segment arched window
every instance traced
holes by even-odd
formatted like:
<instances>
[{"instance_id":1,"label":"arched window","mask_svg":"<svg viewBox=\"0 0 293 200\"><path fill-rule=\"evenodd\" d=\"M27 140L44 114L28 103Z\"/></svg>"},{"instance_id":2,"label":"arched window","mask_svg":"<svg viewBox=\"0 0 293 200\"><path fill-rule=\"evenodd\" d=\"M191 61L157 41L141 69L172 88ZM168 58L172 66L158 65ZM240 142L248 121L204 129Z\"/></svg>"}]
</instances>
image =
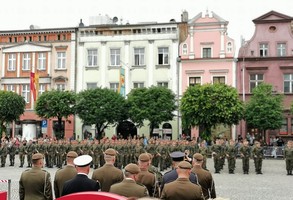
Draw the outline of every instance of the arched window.
<instances>
[{"instance_id":1,"label":"arched window","mask_svg":"<svg viewBox=\"0 0 293 200\"><path fill-rule=\"evenodd\" d=\"M232 42L228 42L227 45L227 51L228 53L232 53L233 48L232 47Z\"/></svg>"},{"instance_id":2,"label":"arched window","mask_svg":"<svg viewBox=\"0 0 293 200\"><path fill-rule=\"evenodd\" d=\"M182 53L183 55L187 55L188 51L187 50L187 44L183 44L182 47Z\"/></svg>"}]
</instances>

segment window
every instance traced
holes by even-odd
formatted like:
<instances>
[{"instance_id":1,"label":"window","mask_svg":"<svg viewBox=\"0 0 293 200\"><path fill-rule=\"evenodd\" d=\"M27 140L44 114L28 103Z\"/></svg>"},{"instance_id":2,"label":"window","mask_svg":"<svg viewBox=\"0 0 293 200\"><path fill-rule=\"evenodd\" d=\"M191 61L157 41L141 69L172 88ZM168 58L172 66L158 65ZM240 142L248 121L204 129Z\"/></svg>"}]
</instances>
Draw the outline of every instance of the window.
<instances>
[{"instance_id":1,"label":"window","mask_svg":"<svg viewBox=\"0 0 293 200\"><path fill-rule=\"evenodd\" d=\"M183 44L182 49L182 53L183 55L187 55L188 51L187 53L187 44Z\"/></svg>"},{"instance_id":2,"label":"window","mask_svg":"<svg viewBox=\"0 0 293 200\"><path fill-rule=\"evenodd\" d=\"M211 54L211 48L203 48L202 51L202 58L211 58L212 57Z\"/></svg>"},{"instance_id":3,"label":"window","mask_svg":"<svg viewBox=\"0 0 293 200\"><path fill-rule=\"evenodd\" d=\"M293 74L284 74L284 93L293 93Z\"/></svg>"},{"instance_id":4,"label":"window","mask_svg":"<svg viewBox=\"0 0 293 200\"><path fill-rule=\"evenodd\" d=\"M8 71L15 71L16 69L16 54L9 54L8 59Z\"/></svg>"},{"instance_id":5,"label":"window","mask_svg":"<svg viewBox=\"0 0 293 200\"><path fill-rule=\"evenodd\" d=\"M23 53L23 64L22 62L23 66L22 64L22 70L30 70L31 60L31 54L29 53Z\"/></svg>"},{"instance_id":6,"label":"window","mask_svg":"<svg viewBox=\"0 0 293 200\"><path fill-rule=\"evenodd\" d=\"M225 84L225 76L214 76L213 79L213 84L219 84L217 83L224 84Z\"/></svg>"},{"instance_id":7,"label":"window","mask_svg":"<svg viewBox=\"0 0 293 200\"><path fill-rule=\"evenodd\" d=\"M7 85L7 91L10 91L15 92L15 85Z\"/></svg>"},{"instance_id":8,"label":"window","mask_svg":"<svg viewBox=\"0 0 293 200\"><path fill-rule=\"evenodd\" d=\"M227 52L230 53L232 52L232 44L233 43L229 42L227 44Z\"/></svg>"},{"instance_id":9,"label":"window","mask_svg":"<svg viewBox=\"0 0 293 200\"><path fill-rule=\"evenodd\" d=\"M197 84L201 84L201 77L189 77L189 86L193 86Z\"/></svg>"},{"instance_id":10,"label":"window","mask_svg":"<svg viewBox=\"0 0 293 200\"><path fill-rule=\"evenodd\" d=\"M88 52L88 66L91 67L97 66L97 62L98 54L97 56L98 52L97 49L89 49Z\"/></svg>"},{"instance_id":11,"label":"window","mask_svg":"<svg viewBox=\"0 0 293 200\"><path fill-rule=\"evenodd\" d=\"M137 66L140 66L145 64L144 58L145 56L145 52L144 48L135 48L134 51L134 59L135 63L133 63Z\"/></svg>"},{"instance_id":12,"label":"window","mask_svg":"<svg viewBox=\"0 0 293 200\"><path fill-rule=\"evenodd\" d=\"M45 91L46 87L46 85L44 84L39 84L39 87L38 96L42 95Z\"/></svg>"},{"instance_id":13,"label":"window","mask_svg":"<svg viewBox=\"0 0 293 200\"><path fill-rule=\"evenodd\" d=\"M143 88L144 86L144 82L134 82L133 85L134 88Z\"/></svg>"},{"instance_id":14,"label":"window","mask_svg":"<svg viewBox=\"0 0 293 200\"><path fill-rule=\"evenodd\" d=\"M263 74L251 74L250 77L250 91L251 93L253 89L263 82Z\"/></svg>"},{"instance_id":15,"label":"window","mask_svg":"<svg viewBox=\"0 0 293 200\"><path fill-rule=\"evenodd\" d=\"M119 66L120 64L120 49L111 49L110 52L110 65L113 66Z\"/></svg>"},{"instance_id":16,"label":"window","mask_svg":"<svg viewBox=\"0 0 293 200\"><path fill-rule=\"evenodd\" d=\"M284 43L278 43L277 46L277 56L286 56L286 44Z\"/></svg>"},{"instance_id":17,"label":"window","mask_svg":"<svg viewBox=\"0 0 293 200\"><path fill-rule=\"evenodd\" d=\"M282 123L280 130L280 134L287 134L288 132L288 125L287 118L283 118ZM292 119L291 122L292 124Z\"/></svg>"},{"instance_id":18,"label":"window","mask_svg":"<svg viewBox=\"0 0 293 200\"><path fill-rule=\"evenodd\" d=\"M95 82L91 83L87 83L87 89L93 89L97 88L97 83Z\"/></svg>"},{"instance_id":19,"label":"window","mask_svg":"<svg viewBox=\"0 0 293 200\"><path fill-rule=\"evenodd\" d=\"M110 89L116 92L118 92L119 87L119 83L110 83Z\"/></svg>"},{"instance_id":20,"label":"window","mask_svg":"<svg viewBox=\"0 0 293 200\"><path fill-rule=\"evenodd\" d=\"M56 84L56 90L65 91L65 84L63 83L60 83Z\"/></svg>"},{"instance_id":21,"label":"window","mask_svg":"<svg viewBox=\"0 0 293 200\"><path fill-rule=\"evenodd\" d=\"M161 65L168 65L169 63L169 51L167 47L161 47L163 48L158 48L158 64Z\"/></svg>"},{"instance_id":22,"label":"window","mask_svg":"<svg viewBox=\"0 0 293 200\"><path fill-rule=\"evenodd\" d=\"M260 57L267 57L268 55L268 44L262 43L264 44L260 44Z\"/></svg>"},{"instance_id":23,"label":"window","mask_svg":"<svg viewBox=\"0 0 293 200\"><path fill-rule=\"evenodd\" d=\"M57 52L57 69L66 69L66 64L65 66L66 62L66 52Z\"/></svg>"},{"instance_id":24,"label":"window","mask_svg":"<svg viewBox=\"0 0 293 200\"><path fill-rule=\"evenodd\" d=\"M159 82L158 81L157 86L161 87L165 87L168 88L168 82Z\"/></svg>"},{"instance_id":25,"label":"window","mask_svg":"<svg viewBox=\"0 0 293 200\"><path fill-rule=\"evenodd\" d=\"M38 53L38 70L46 70L46 53Z\"/></svg>"},{"instance_id":26,"label":"window","mask_svg":"<svg viewBox=\"0 0 293 200\"><path fill-rule=\"evenodd\" d=\"M27 104L28 103L30 102L30 87L27 83L27 85L22 85L22 96Z\"/></svg>"}]
</instances>

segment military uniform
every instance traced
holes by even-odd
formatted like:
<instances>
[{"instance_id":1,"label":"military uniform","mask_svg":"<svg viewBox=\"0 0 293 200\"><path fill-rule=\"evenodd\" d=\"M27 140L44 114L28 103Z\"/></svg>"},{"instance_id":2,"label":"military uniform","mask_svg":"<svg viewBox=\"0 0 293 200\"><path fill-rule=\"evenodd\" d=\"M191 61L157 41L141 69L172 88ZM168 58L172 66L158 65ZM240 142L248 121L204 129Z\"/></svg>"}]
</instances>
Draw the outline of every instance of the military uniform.
<instances>
[{"instance_id":1,"label":"military uniform","mask_svg":"<svg viewBox=\"0 0 293 200\"><path fill-rule=\"evenodd\" d=\"M248 174L249 172L249 160L251 155L251 151L247 141L244 141L246 144L240 147L239 151L242 158L242 162L243 172L244 174Z\"/></svg>"},{"instance_id":2,"label":"military uniform","mask_svg":"<svg viewBox=\"0 0 293 200\"><path fill-rule=\"evenodd\" d=\"M262 174L262 161L264 156L263 149L264 148L260 147L260 143L256 141L255 146L252 151L252 156L254 160L255 168L256 173L258 174Z\"/></svg>"},{"instance_id":3,"label":"military uniform","mask_svg":"<svg viewBox=\"0 0 293 200\"><path fill-rule=\"evenodd\" d=\"M133 179L140 171L139 167L135 164L132 163L125 166L125 174L126 178L122 181L123 182L117 183L111 186L109 192L117 194L122 196L129 197L134 197L138 198L148 196L148 191L146 187L135 182L135 180Z\"/></svg>"},{"instance_id":4,"label":"military uniform","mask_svg":"<svg viewBox=\"0 0 293 200\"><path fill-rule=\"evenodd\" d=\"M198 179L199 185L201 186L203 193L205 199L212 199L216 198L215 184L214 183L212 175L210 172L202 168L203 167L199 164L195 164L192 169L192 172L196 174ZM201 154L197 153L193 155L194 162L201 162L202 165L203 157Z\"/></svg>"},{"instance_id":5,"label":"military uniform","mask_svg":"<svg viewBox=\"0 0 293 200\"><path fill-rule=\"evenodd\" d=\"M174 181L165 185L162 191L161 199L170 200L180 199L181 200L204 200L204 199L201 187L198 185L191 183L189 179L185 177L187 173L186 169L187 170L191 170L192 166L191 164L185 161L181 161L178 165L179 170L182 172L178 171L178 172L181 176L179 177ZM179 173L183 173L185 174L182 178L182 174Z\"/></svg>"},{"instance_id":6,"label":"military uniform","mask_svg":"<svg viewBox=\"0 0 293 200\"><path fill-rule=\"evenodd\" d=\"M109 192L111 185L122 181L123 179L123 172L119 169L113 166L115 165L111 164L107 164L107 163L102 166L102 167L95 170L94 171L92 174L92 179L99 182L101 187L101 191L108 192ZM113 149L107 149L105 152L105 156L116 156L116 151Z\"/></svg>"},{"instance_id":7,"label":"military uniform","mask_svg":"<svg viewBox=\"0 0 293 200\"><path fill-rule=\"evenodd\" d=\"M41 169L41 167L39 167L33 166L32 169L27 170L22 173L19 182L19 199L22 200L52 200L53 198L52 190L51 179L50 173L46 171ZM36 154L31 158L35 160L42 159L43 159L43 155L41 154Z\"/></svg>"},{"instance_id":8,"label":"military uniform","mask_svg":"<svg viewBox=\"0 0 293 200\"><path fill-rule=\"evenodd\" d=\"M15 142L14 142L10 144L8 148L9 159L10 161L10 166L14 166L15 158L16 151L17 147L16 148Z\"/></svg>"},{"instance_id":9,"label":"military uniform","mask_svg":"<svg viewBox=\"0 0 293 200\"><path fill-rule=\"evenodd\" d=\"M7 155L8 153L8 148L7 146L3 141L0 148L1 165L1 167L5 167Z\"/></svg>"},{"instance_id":10,"label":"military uniform","mask_svg":"<svg viewBox=\"0 0 293 200\"><path fill-rule=\"evenodd\" d=\"M18 167L23 167L25 158L26 146L25 147L26 144L25 143L21 143L18 150L19 158L20 162L20 166Z\"/></svg>"},{"instance_id":11,"label":"military uniform","mask_svg":"<svg viewBox=\"0 0 293 200\"><path fill-rule=\"evenodd\" d=\"M293 143L290 139L290 141L288 141L287 145L284 150L284 156L286 163L287 176L288 175L292 175L293 165Z\"/></svg>"},{"instance_id":12,"label":"military uniform","mask_svg":"<svg viewBox=\"0 0 293 200\"><path fill-rule=\"evenodd\" d=\"M54 188L55 198L61 197L63 189L63 186L65 182L73 178L77 175L77 171L74 165L70 164L64 167L64 168L57 170L54 179ZM71 151L67 153L67 157L74 158L78 157L77 156L77 153Z\"/></svg>"},{"instance_id":13,"label":"military uniform","mask_svg":"<svg viewBox=\"0 0 293 200\"><path fill-rule=\"evenodd\" d=\"M98 169L96 168L100 167L100 163L103 152L102 149L102 144L100 144L98 140L97 140L93 146L92 150L93 152L93 159L94 169Z\"/></svg>"},{"instance_id":14,"label":"military uniform","mask_svg":"<svg viewBox=\"0 0 293 200\"><path fill-rule=\"evenodd\" d=\"M222 147L219 143L219 139L217 139L216 144L214 144L211 148L212 153L214 162L215 173L220 173L220 171L222 168L221 161Z\"/></svg>"},{"instance_id":15,"label":"military uniform","mask_svg":"<svg viewBox=\"0 0 293 200\"><path fill-rule=\"evenodd\" d=\"M235 167L236 165L237 149L234 143L235 142L230 142L230 143L227 148L226 153L227 160L228 162L228 166L229 172L230 174L234 174Z\"/></svg>"}]
</instances>

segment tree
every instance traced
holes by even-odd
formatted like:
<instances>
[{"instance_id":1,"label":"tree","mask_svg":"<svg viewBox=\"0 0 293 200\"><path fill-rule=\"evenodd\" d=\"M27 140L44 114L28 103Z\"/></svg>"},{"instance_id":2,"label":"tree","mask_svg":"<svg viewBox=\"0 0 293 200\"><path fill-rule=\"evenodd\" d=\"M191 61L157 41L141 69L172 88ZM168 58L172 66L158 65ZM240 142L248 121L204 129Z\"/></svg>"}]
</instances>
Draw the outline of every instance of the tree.
<instances>
[{"instance_id":1,"label":"tree","mask_svg":"<svg viewBox=\"0 0 293 200\"><path fill-rule=\"evenodd\" d=\"M2 137L2 133L6 131L6 127L5 124L16 120L24 113L25 109L25 101L22 96L10 91L0 91L0 127L1 131L0 134L0 138Z\"/></svg>"},{"instance_id":2,"label":"tree","mask_svg":"<svg viewBox=\"0 0 293 200\"><path fill-rule=\"evenodd\" d=\"M182 98L180 107L182 115L182 126L185 128L192 128L197 126L201 126L203 128L203 132L199 134L203 138L210 141L211 137L211 128L216 126L222 124L230 126L237 123L242 119L244 107L242 101L239 100L239 97L236 89L230 86L223 84L205 84L203 85L197 85L188 87L184 94Z\"/></svg>"},{"instance_id":3,"label":"tree","mask_svg":"<svg viewBox=\"0 0 293 200\"><path fill-rule=\"evenodd\" d=\"M282 103L283 99L283 95L278 94L274 94L272 89L272 85L264 83L260 85L253 89L252 94L253 94L250 100L246 103L245 108L245 119L248 126L251 127L256 128L263 131L263 137L266 130L272 130L281 128L283 117L283 108Z\"/></svg>"},{"instance_id":4,"label":"tree","mask_svg":"<svg viewBox=\"0 0 293 200\"><path fill-rule=\"evenodd\" d=\"M105 129L111 125L116 125L123 120L127 119L127 111L126 102L124 98L118 93L112 90L105 88L98 88L82 91L77 95L76 114L80 117L84 124L89 125L95 125L97 133L98 133L97 138L100 139Z\"/></svg>"},{"instance_id":5,"label":"tree","mask_svg":"<svg viewBox=\"0 0 293 200\"><path fill-rule=\"evenodd\" d=\"M66 118L66 120L69 116L74 114L74 108L76 100L76 96L74 92L70 91L52 90L51 91L47 91L40 95L38 99L37 100L35 109L36 113L39 117L47 119L52 118L57 118L58 121L56 129L55 136L59 139L64 137L64 131L62 127L62 118Z\"/></svg>"},{"instance_id":6,"label":"tree","mask_svg":"<svg viewBox=\"0 0 293 200\"><path fill-rule=\"evenodd\" d=\"M127 101L129 106L129 115L131 120L139 127L143 126L143 121L148 119L150 128L150 137L153 133L153 129L157 126L159 126L162 122L167 121L173 120L174 115L173 112L177 109L175 95L170 89L163 87L157 87L153 86L149 88L141 88L133 89L128 95Z\"/></svg>"}]
</instances>

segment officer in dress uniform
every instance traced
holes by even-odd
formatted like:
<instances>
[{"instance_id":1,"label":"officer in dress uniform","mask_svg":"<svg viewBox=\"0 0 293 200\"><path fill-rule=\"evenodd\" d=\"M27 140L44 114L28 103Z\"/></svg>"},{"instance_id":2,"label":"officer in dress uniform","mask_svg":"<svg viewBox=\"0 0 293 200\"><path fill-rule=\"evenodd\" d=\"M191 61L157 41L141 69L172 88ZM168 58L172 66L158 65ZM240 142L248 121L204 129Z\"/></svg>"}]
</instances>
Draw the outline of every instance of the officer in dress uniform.
<instances>
[{"instance_id":1,"label":"officer in dress uniform","mask_svg":"<svg viewBox=\"0 0 293 200\"><path fill-rule=\"evenodd\" d=\"M99 183L93 180L89 179L87 175L89 174L90 170L90 165L92 161L92 157L88 155L82 155L74 159L74 166L75 164L77 170L77 174L74 178L70 180L65 182L63 187L62 196L74 193L89 191L98 191L100 188Z\"/></svg>"},{"instance_id":2,"label":"officer in dress uniform","mask_svg":"<svg viewBox=\"0 0 293 200\"><path fill-rule=\"evenodd\" d=\"M109 192L110 186L114 184L122 181L123 179L123 174L122 170L119 169L114 166L114 165L116 158L116 152L114 149L110 148L104 152L104 156L105 164L101 167L95 170L94 171L92 175L92 179L99 182L101 185L101 191L108 192Z\"/></svg>"},{"instance_id":3,"label":"officer in dress uniform","mask_svg":"<svg viewBox=\"0 0 293 200\"><path fill-rule=\"evenodd\" d=\"M44 164L43 158L44 158L42 154L38 153L37 153L32 156L32 165L33 165L32 169L29 169L23 172L19 181L19 194L20 200L52 200L53 198L51 179L50 173L44 170L42 170L42 168Z\"/></svg>"},{"instance_id":4,"label":"officer in dress uniform","mask_svg":"<svg viewBox=\"0 0 293 200\"><path fill-rule=\"evenodd\" d=\"M54 188L55 198L57 198L61 197L63 189L63 186L65 182L73 178L77 175L77 171L73 163L73 160L79 155L74 151L69 151L66 156L66 160L67 164L64 168L60 169L57 171L56 172L54 180Z\"/></svg>"},{"instance_id":5,"label":"officer in dress uniform","mask_svg":"<svg viewBox=\"0 0 293 200\"><path fill-rule=\"evenodd\" d=\"M185 155L184 153L179 151L175 151L170 154L170 156L172 159L172 164L173 169L170 171L165 173L162 179L161 190L162 191L164 187L165 184L175 181L178 177L178 175L176 171L176 167L177 168L179 163L184 160ZM195 184L198 184L198 182L196 174L192 173L190 173L189 178L190 181Z\"/></svg>"},{"instance_id":6,"label":"officer in dress uniform","mask_svg":"<svg viewBox=\"0 0 293 200\"><path fill-rule=\"evenodd\" d=\"M178 165L176 171L178 175L178 178L174 181L167 184L165 186L162 192L161 199L170 200L180 199L181 200L204 200L204 199L201 187L198 185L194 184L190 182L189 178L191 171L192 166L189 162L185 161L181 161Z\"/></svg>"},{"instance_id":7,"label":"officer in dress uniform","mask_svg":"<svg viewBox=\"0 0 293 200\"><path fill-rule=\"evenodd\" d=\"M196 173L198 178L199 185L202 187L203 194L205 199L212 199L216 198L215 184L214 183L212 175L210 172L202 168L203 163L204 159L203 155L199 153L195 153L193 156L193 160L192 164L193 164L192 172Z\"/></svg>"},{"instance_id":8,"label":"officer in dress uniform","mask_svg":"<svg viewBox=\"0 0 293 200\"><path fill-rule=\"evenodd\" d=\"M140 173L140 169L139 168L136 164L131 163L127 165L126 164L124 175L125 175L125 179L122 182L112 185L109 192L117 194L122 196L129 197L133 197L138 198L148 196L148 192L147 188L143 185L136 183L136 181L138 178L138 174Z\"/></svg>"}]
</instances>

